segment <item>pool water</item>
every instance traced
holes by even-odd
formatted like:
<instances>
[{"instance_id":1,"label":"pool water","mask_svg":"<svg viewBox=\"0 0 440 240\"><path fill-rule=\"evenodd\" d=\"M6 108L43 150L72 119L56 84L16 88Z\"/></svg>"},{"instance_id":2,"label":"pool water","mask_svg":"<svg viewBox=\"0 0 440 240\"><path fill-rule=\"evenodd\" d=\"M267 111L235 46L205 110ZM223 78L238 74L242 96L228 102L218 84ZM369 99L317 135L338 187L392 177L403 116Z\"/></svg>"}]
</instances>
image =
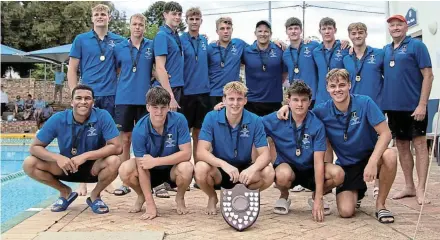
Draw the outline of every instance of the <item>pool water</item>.
<instances>
[{"instance_id":1,"label":"pool water","mask_svg":"<svg viewBox=\"0 0 440 240\"><path fill-rule=\"evenodd\" d=\"M22 172L22 165L23 161L29 154L29 145L1 145L1 176L2 180L1 187L1 219L2 229L4 224L20 215L30 208L37 207L46 207L41 205L41 204L51 200L55 200L58 195L58 191L40 183L30 178ZM48 150L54 152L59 152L58 147L56 146L47 146ZM66 183L74 189L77 185L77 183Z\"/></svg>"}]
</instances>

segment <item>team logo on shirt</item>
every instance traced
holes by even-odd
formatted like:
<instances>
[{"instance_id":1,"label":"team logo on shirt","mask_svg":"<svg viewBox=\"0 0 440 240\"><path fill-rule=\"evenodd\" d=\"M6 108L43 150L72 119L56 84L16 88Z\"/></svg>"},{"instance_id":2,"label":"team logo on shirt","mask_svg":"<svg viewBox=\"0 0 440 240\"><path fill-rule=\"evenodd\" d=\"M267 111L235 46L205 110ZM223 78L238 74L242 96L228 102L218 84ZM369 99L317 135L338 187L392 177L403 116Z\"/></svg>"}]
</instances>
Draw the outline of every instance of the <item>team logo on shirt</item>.
<instances>
[{"instance_id":1,"label":"team logo on shirt","mask_svg":"<svg viewBox=\"0 0 440 240\"><path fill-rule=\"evenodd\" d=\"M277 57L276 53L272 48L269 54L270 57L273 58Z\"/></svg>"},{"instance_id":2,"label":"team logo on shirt","mask_svg":"<svg viewBox=\"0 0 440 240\"><path fill-rule=\"evenodd\" d=\"M201 47L203 51L204 49L206 52L206 46L204 42L202 41Z\"/></svg>"},{"instance_id":3,"label":"team logo on shirt","mask_svg":"<svg viewBox=\"0 0 440 240\"><path fill-rule=\"evenodd\" d=\"M145 54L145 58L147 59L151 59L152 57L152 55L151 48L147 48Z\"/></svg>"},{"instance_id":4,"label":"team logo on shirt","mask_svg":"<svg viewBox=\"0 0 440 240\"><path fill-rule=\"evenodd\" d=\"M173 135L171 134L167 134L167 138L165 147L174 147L175 145L175 140L172 139Z\"/></svg>"},{"instance_id":5,"label":"team logo on shirt","mask_svg":"<svg viewBox=\"0 0 440 240\"><path fill-rule=\"evenodd\" d=\"M235 46L236 45L232 45L231 52L234 54L232 55L237 55L237 51L238 51Z\"/></svg>"},{"instance_id":6,"label":"team logo on shirt","mask_svg":"<svg viewBox=\"0 0 440 240\"><path fill-rule=\"evenodd\" d=\"M308 134L304 134L302 141L302 147L305 149L309 149L310 147L310 135Z\"/></svg>"},{"instance_id":7,"label":"team logo on shirt","mask_svg":"<svg viewBox=\"0 0 440 240\"><path fill-rule=\"evenodd\" d=\"M90 127L87 132L87 136L89 137L98 135L97 134L97 129L92 126L94 125L90 125Z\"/></svg>"},{"instance_id":8,"label":"team logo on shirt","mask_svg":"<svg viewBox=\"0 0 440 240\"><path fill-rule=\"evenodd\" d=\"M248 127L245 123L243 126L242 124L242 129L240 131L240 137L248 137L250 136L249 133Z\"/></svg>"},{"instance_id":9,"label":"team logo on shirt","mask_svg":"<svg viewBox=\"0 0 440 240\"><path fill-rule=\"evenodd\" d=\"M311 51L307 48L309 47L305 47L304 53L304 57L311 57Z\"/></svg>"},{"instance_id":10,"label":"team logo on shirt","mask_svg":"<svg viewBox=\"0 0 440 240\"><path fill-rule=\"evenodd\" d=\"M368 64L376 64L375 60L376 62L375 55L371 54L373 55L370 55L369 59L367 61Z\"/></svg>"},{"instance_id":11,"label":"team logo on shirt","mask_svg":"<svg viewBox=\"0 0 440 240\"><path fill-rule=\"evenodd\" d=\"M403 45L399 51L399 54L406 54L407 50L407 45L405 45L407 44Z\"/></svg>"},{"instance_id":12,"label":"team logo on shirt","mask_svg":"<svg viewBox=\"0 0 440 240\"><path fill-rule=\"evenodd\" d=\"M342 54L340 49L336 50L336 52L335 57L336 55L335 60L337 61L341 61L342 59Z\"/></svg>"},{"instance_id":13,"label":"team logo on shirt","mask_svg":"<svg viewBox=\"0 0 440 240\"><path fill-rule=\"evenodd\" d=\"M109 40L108 43L108 45L112 48L116 47L115 46L114 40Z\"/></svg>"},{"instance_id":14,"label":"team logo on shirt","mask_svg":"<svg viewBox=\"0 0 440 240\"><path fill-rule=\"evenodd\" d=\"M355 111L351 113L350 125L352 126L355 125L360 124L360 121L358 116L357 115L356 111Z\"/></svg>"}]
</instances>

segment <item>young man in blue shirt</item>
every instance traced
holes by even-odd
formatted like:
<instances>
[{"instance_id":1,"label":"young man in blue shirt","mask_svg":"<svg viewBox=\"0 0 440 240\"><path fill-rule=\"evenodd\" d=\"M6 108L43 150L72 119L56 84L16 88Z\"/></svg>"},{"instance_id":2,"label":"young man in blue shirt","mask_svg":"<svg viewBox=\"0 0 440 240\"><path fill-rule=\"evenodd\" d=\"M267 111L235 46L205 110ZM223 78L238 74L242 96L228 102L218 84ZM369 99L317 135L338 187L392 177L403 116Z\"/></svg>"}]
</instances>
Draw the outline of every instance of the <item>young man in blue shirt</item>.
<instances>
[{"instance_id":1,"label":"young man in blue shirt","mask_svg":"<svg viewBox=\"0 0 440 240\"><path fill-rule=\"evenodd\" d=\"M399 15L394 15L387 19L389 32L394 41L384 47L385 54L384 61L384 84L382 108L387 114L391 131L396 139L396 143L399 154L399 158L405 179L405 187L393 197L395 199L416 196L418 204L429 203L429 199L424 199L425 185L427 178L429 164L428 155L428 150L426 140L426 132L428 120L427 107L428 102L433 80L432 65L429 53L425 44L421 41L406 35L408 28L407 22L403 16ZM418 185L416 189L413 178L414 160L410 148L411 140L415 148L416 156L416 168L418 179Z\"/></svg>"},{"instance_id":2,"label":"young man in blue shirt","mask_svg":"<svg viewBox=\"0 0 440 240\"><path fill-rule=\"evenodd\" d=\"M122 163L130 158L131 137L133 128L136 122L140 120L146 113L145 103L146 99L145 97L150 87L150 82L152 74L152 69L154 61L153 50L153 41L143 37L145 29L145 23L146 19L144 15L138 13L130 17L130 38L116 45L115 52L116 65L118 70L119 76L117 87L115 105L116 103L115 112L116 114L115 121L121 133L121 137L123 145L123 153L120 157ZM119 188L114 191L114 195L124 195L131 191L124 184Z\"/></svg>"},{"instance_id":3,"label":"young man in blue shirt","mask_svg":"<svg viewBox=\"0 0 440 240\"><path fill-rule=\"evenodd\" d=\"M308 201L311 203L313 219L319 222L324 221L324 215L330 214L330 208L325 209L323 199L323 195L344 182L344 173L341 167L330 163L324 163L324 156L326 149L326 137L324 125L313 112L308 110L312 100L312 90L304 81L294 81L287 91L287 99L289 107L289 115L287 121L279 120L276 112L263 117L263 123L265 127L266 134L272 138L275 144L277 155L274 165L275 173L275 183L281 194L274 207L274 212L280 214L288 214L290 204L289 195L289 190L295 186L300 185L314 191L313 197L314 201Z\"/></svg>"},{"instance_id":4,"label":"young man in blue shirt","mask_svg":"<svg viewBox=\"0 0 440 240\"><path fill-rule=\"evenodd\" d=\"M218 201L217 195L215 191L215 186L219 186L230 189L238 183L244 184L250 189L258 189L263 190L270 186L273 182L274 176L274 169L269 165L270 161L269 151L262 121L258 116L244 109L247 99L246 100L247 88L243 83L235 81L225 84L223 100L225 106L222 110L209 112L205 118L202 127L199 138L197 153L197 162L195 166L195 180L198 185L209 197L206 214L216 214L216 205ZM252 149L256 148L257 156L251 157ZM256 158L254 164L252 160Z\"/></svg>"},{"instance_id":5,"label":"young man in blue shirt","mask_svg":"<svg viewBox=\"0 0 440 240\"><path fill-rule=\"evenodd\" d=\"M62 98L63 86L64 80L66 75L63 70L64 64L60 64L62 65L58 67L57 68L54 72L55 82L54 97L54 101L56 101L56 97L58 93L59 96L59 100L58 103L60 103L62 102Z\"/></svg>"},{"instance_id":6,"label":"young man in blue shirt","mask_svg":"<svg viewBox=\"0 0 440 240\"><path fill-rule=\"evenodd\" d=\"M54 213L64 211L77 197L79 193L73 192L71 188L60 181L97 183L86 201L94 213L99 214L107 213L110 208L101 200L100 195L103 190L117 177L120 164L119 155L122 151L119 138L119 133L110 114L105 110L93 108L94 100L94 91L86 85L79 85L72 89L72 108L58 113L52 116L38 133L30 148L31 155L24 160L23 167L25 173L34 179L59 191L60 196L51 209ZM56 138L59 148L59 153L51 152L45 148Z\"/></svg>"},{"instance_id":7,"label":"young man in blue shirt","mask_svg":"<svg viewBox=\"0 0 440 240\"><path fill-rule=\"evenodd\" d=\"M254 33L257 39L253 44L246 47L243 52L242 61L245 65L246 81L246 85L249 90L247 97L248 101L245 107L248 111L252 112L259 116L263 116L278 110L283 99L282 84L287 75L284 66L282 56L284 51L271 41L272 32L270 23L263 20L258 22Z\"/></svg>"},{"instance_id":8,"label":"young man in blue shirt","mask_svg":"<svg viewBox=\"0 0 440 240\"><path fill-rule=\"evenodd\" d=\"M312 100L310 106L311 110L314 105L316 97L318 77L317 68L312 53L315 48L320 44L313 41L306 43L302 40L302 22L298 18L292 17L285 22L286 33L290 41L290 46L284 51L283 56L283 62L287 68L288 76L288 80L291 85L295 80L300 79L304 81L312 90Z\"/></svg>"},{"instance_id":9,"label":"young man in blue shirt","mask_svg":"<svg viewBox=\"0 0 440 240\"><path fill-rule=\"evenodd\" d=\"M116 69L114 54L114 46L125 39L121 36L108 31L108 27L110 19L110 10L107 5L99 4L92 8L92 16L93 28L91 31L80 34L74 40L70 53L69 65L67 75L69 88L72 90L78 83L77 71L80 70L81 74L81 83L91 87L96 95L94 102L95 107L107 110L114 119L115 115L115 99L117 82ZM87 192L86 184L81 184L78 190L80 196L85 196ZM108 192L113 192L111 188Z\"/></svg>"},{"instance_id":10,"label":"young man in blue shirt","mask_svg":"<svg viewBox=\"0 0 440 240\"><path fill-rule=\"evenodd\" d=\"M181 41L177 31L180 23L181 23L182 9L181 4L172 1L165 3L164 8L163 16L165 20L165 24L159 28L159 31L154 40L154 50L156 65L156 72L159 83L164 88L171 94L171 100L170 107L171 111L177 111L181 103L181 97L183 93L184 79L184 55Z\"/></svg>"},{"instance_id":11,"label":"young man in blue shirt","mask_svg":"<svg viewBox=\"0 0 440 240\"><path fill-rule=\"evenodd\" d=\"M140 212L145 201L146 204L146 212L140 218L149 221L157 216L157 209L151 192L152 188L165 182L169 183L172 187L177 187L176 201L178 214L185 214L188 212L185 205L184 195L192 180L194 167L190 161L191 155L191 141L186 119L182 114L169 111L170 107L171 97L169 93L162 87L152 87L147 94L147 109L149 113L140 120L136 125L133 131L133 150L135 157L123 163L119 169L119 173L122 180L135 190L138 197L133 207L129 212Z\"/></svg>"}]
</instances>

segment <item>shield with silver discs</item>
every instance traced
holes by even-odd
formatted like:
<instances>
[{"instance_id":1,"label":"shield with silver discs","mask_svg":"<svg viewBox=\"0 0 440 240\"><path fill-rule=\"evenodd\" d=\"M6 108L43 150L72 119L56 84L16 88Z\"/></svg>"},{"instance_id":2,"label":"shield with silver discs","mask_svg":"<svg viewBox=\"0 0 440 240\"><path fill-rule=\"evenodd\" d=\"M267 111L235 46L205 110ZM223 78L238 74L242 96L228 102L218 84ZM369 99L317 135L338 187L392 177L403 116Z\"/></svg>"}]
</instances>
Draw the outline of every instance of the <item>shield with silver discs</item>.
<instances>
[{"instance_id":1,"label":"shield with silver discs","mask_svg":"<svg viewBox=\"0 0 440 240\"><path fill-rule=\"evenodd\" d=\"M259 190L252 190L248 189L245 185L241 184L237 184L234 188L230 189L221 188L221 193L220 204L222 216L225 220L230 226L239 231L242 231L248 228L254 224L259 214L260 208L260 195Z\"/></svg>"}]
</instances>

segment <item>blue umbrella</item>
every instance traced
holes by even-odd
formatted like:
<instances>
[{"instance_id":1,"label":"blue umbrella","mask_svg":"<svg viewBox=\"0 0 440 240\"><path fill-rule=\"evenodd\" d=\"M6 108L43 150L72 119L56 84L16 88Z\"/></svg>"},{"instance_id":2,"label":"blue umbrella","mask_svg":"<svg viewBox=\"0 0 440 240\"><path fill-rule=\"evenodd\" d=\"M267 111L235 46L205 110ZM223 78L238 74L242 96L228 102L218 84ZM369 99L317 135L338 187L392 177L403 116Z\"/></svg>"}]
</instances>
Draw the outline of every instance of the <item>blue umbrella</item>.
<instances>
[{"instance_id":1,"label":"blue umbrella","mask_svg":"<svg viewBox=\"0 0 440 240\"><path fill-rule=\"evenodd\" d=\"M0 48L1 54L1 62L4 63L21 63L19 62L28 63L35 63L52 62L50 61L36 57L26 56L27 54L26 52L3 45L1 45L1 50Z\"/></svg>"},{"instance_id":2,"label":"blue umbrella","mask_svg":"<svg viewBox=\"0 0 440 240\"><path fill-rule=\"evenodd\" d=\"M64 45L45 49L39 50L34 51L26 53L28 56L39 57L55 61L59 63L62 63L67 61L69 57L70 50L72 46L72 44L66 44L68 45Z\"/></svg>"}]
</instances>

